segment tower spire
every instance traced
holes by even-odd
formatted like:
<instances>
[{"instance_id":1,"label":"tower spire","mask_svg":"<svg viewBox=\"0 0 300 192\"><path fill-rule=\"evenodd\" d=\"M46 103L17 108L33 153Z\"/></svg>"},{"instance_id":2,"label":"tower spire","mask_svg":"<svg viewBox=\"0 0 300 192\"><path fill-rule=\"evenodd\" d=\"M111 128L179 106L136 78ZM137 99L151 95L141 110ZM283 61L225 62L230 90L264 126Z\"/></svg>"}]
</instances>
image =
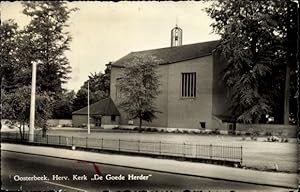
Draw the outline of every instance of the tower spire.
<instances>
[{"instance_id":1,"label":"tower spire","mask_svg":"<svg viewBox=\"0 0 300 192\"><path fill-rule=\"evenodd\" d=\"M177 25L178 19L176 15L176 25L171 31L171 47L180 46L182 45L182 29L178 27L178 23Z\"/></svg>"},{"instance_id":2,"label":"tower spire","mask_svg":"<svg viewBox=\"0 0 300 192\"><path fill-rule=\"evenodd\" d=\"M176 16L176 27L178 27L178 16Z\"/></svg>"}]
</instances>

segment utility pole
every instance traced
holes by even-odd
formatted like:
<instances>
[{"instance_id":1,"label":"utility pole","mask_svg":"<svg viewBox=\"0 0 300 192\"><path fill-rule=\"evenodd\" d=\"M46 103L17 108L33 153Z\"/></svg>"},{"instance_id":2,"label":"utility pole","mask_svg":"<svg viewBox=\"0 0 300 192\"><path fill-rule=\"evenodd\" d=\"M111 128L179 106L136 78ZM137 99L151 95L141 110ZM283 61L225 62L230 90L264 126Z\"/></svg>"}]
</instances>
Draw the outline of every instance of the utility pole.
<instances>
[{"instance_id":1,"label":"utility pole","mask_svg":"<svg viewBox=\"0 0 300 192\"><path fill-rule=\"evenodd\" d=\"M30 112L30 118L29 135L29 142L33 142L34 140L34 129L35 129L34 125L35 117L35 104L36 86L36 70L37 64L38 63L34 62L32 64L32 77L31 94Z\"/></svg>"},{"instance_id":2,"label":"utility pole","mask_svg":"<svg viewBox=\"0 0 300 192\"><path fill-rule=\"evenodd\" d=\"M3 101L3 91L2 93L3 85L4 77L2 77L1 80L1 101ZM3 115L3 111L2 102L0 102L0 106L1 110L0 113L1 117L0 118L0 122L2 119ZM2 128L2 123L1 121L0 123L0 131Z\"/></svg>"},{"instance_id":3,"label":"utility pole","mask_svg":"<svg viewBox=\"0 0 300 192\"><path fill-rule=\"evenodd\" d=\"M87 122L88 130L88 134L90 134L90 105L89 92L89 80L88 83L88 124Z\"/></svg>"}]
</instances>

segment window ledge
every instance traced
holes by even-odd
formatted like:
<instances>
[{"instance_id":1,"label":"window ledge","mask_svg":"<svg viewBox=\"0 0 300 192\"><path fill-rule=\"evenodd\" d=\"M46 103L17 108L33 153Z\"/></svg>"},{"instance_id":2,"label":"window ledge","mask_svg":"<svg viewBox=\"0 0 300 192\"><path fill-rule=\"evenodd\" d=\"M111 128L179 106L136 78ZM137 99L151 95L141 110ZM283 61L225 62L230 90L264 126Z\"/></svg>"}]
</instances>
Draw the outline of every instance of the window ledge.
<instances>
[{"instance_id":1,"label":"window ledge","mask_svg":"<svg viewBox=\"0 0 300 192\"><path fill-rule=\"evenodd\" d=\"M178 99L185 100L196 100L198 98L196 97L181 97Z\"/></svg>"}]
</instances>

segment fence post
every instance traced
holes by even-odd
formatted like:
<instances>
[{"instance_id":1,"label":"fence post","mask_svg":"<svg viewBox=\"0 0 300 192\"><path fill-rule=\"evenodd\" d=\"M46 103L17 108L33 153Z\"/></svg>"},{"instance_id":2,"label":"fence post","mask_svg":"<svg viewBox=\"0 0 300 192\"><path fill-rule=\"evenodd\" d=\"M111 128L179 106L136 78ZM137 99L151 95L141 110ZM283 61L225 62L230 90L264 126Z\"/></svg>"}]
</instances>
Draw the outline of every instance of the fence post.
<instances>
[{"instance_id":1,"label":"fence post","mask_svg":"<svg viewBox=\"0 0 300 192\"><path fill-rule=\"evenodd\" d=\"M160 140L159 145L159 154L163 153L162 152L162 148L161 144L162 144Z\"/></svg>"},{"instance_id":2,"label":"fence post","mask_svg":"<svg viewBox=\"0 0 300 192\"><path fill-rule=\"evenodd\" d=\"M73 145L73 135L72 137L72 147Z\"/></svg>"},{"instance_id":3,"label":"fence post","mask_svg":"<svg viewBox=\"0 0 300 192\"><path fill-rule=\"evenodd\" d=\"M61 136L59 136L59 146L61 143Z\"/></svg>"},{"instance_id":4,"label":"fence post","mask_svg":"<svg viewBox=\"0 0 300 192\"><path fill-rule=\"evenodd\" d=\"M183 143L183 155L185 158L185 143Z\"/></svg>"},{"instance_id":5,"label":"fence post","mask_svg":"<svg viewBox=\"0 0 300 192\"><path fill-rule=\"evenodd\" d=\"M86 137L86 149L88 146L88 137Z\"/></svg>"},{"instance_id":6,"label":"fence post","mask_svg":"<svg viewBox=\"0 0 300 192\"><path fill-rule=\"evenodd\" d=\"M242 145L241 148L241 166L242 164L242 159L243 161L242 156Z\"/></svg>"},{"instance_id":7,"label":"fence post","mask_svg":"<svg viewBox=\"0 0 300 192\"><path fill-rule=\"evenodd\" d=\"M118 148L120 152L120 139L118 140L119 144L118 142Z\"/></svg>"},{"instance_id":8,"label":"fence post","mask_svg":"<svg viewBox=\"0 0 300 192\"><path fill-rule=\"evenodd\" d=\"M210 158L211 160L212 158L212 144L209 145Z\"/></svg>"},{"instance_id":9,"label":"fence post","mask_svg":"<svg viewBox=\"0 0 300 192\"><path fill-rule=\"evenodd\" d=\"M103 138L101 138L101 149L103 149Z\"/></svg>"},{"instance_id":10,"label":"fence post","mask_svg":"<svg viewBox=\"0 0 300 192\"><path fill-rule=\"evenodd\" d=\"M138 140L138 152L140 152L140 140Z\"/></svg>"},{"instance_id":11,"label":"fence post","mask_svg":"<svg viewBox=\"0 0 300 192\"><path fill-rule=\"evenodd\" d=\"M48 146L48 135L46 135L47 144Z\"/></svg>"}]
</instances>

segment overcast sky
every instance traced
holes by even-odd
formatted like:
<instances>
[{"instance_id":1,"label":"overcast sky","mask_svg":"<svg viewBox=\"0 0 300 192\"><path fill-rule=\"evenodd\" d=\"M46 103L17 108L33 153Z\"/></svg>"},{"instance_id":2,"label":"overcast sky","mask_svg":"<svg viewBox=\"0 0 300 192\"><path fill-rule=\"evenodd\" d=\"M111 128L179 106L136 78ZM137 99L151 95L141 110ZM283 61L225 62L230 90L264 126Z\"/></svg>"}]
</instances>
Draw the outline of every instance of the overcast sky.
<instances>
[{"instance_id":1,"label":"overcast sky","mask_svg":"<svg viewBox=\"0 0 300 192\"><path fill-rule=\"evenodd\" d=\"M212 34L212 29L209 25L213 22L202 9L209 4L201 2L173 2L120 2L116 3L110 2L74 2L68 3L69 7L76 7L80 9L72 14L69 21L70 26L69 30L73 38L69 48L72 50L66 53L72 68L71 78L64 88L77 91L82 85L85 80L87 80L90 73L104 71L106 64L111 61L115 61L133 51L138 51L166 47L170 47L170 31L175 25L177 20L178 26L183 29L183 44L188 44L219 39L217 35ZM22 14L22 5L18 2L1 2L1 20L14 19L21 27L27 24L29 20L26 16Z\"/></svg>"}]
</instances>

